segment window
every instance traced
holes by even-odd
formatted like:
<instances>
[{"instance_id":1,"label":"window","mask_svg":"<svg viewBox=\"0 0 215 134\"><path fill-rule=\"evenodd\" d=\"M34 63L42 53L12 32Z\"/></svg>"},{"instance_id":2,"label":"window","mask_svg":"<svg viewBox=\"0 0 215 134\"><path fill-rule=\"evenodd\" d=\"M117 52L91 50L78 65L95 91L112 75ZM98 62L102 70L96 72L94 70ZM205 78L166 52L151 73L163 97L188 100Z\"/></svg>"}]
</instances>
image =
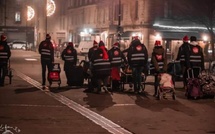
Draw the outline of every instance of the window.
<instances>
[{"instance_id":1,"label":"window","mask_svg":"<svg viewBox=\"0 0 215 134\"><path fill-rule=\"evenodd\" d=\"M15 22L21 22L21 14L18 10L15 14Z\"/></svg>"},{"instance_id":2,"label":"window","mask_svg":"<svg viewBox=\"0 0 215 134\"><path fill-rule=\"evenodd\" d=\"M114 19L116 22L119 18L119 14L120 16L120 20L123 20L123 7L122 3L120 7L119 8L119 4L118 4L116 5L115 6L115 10ZM119 9L120 8L121 8L120 12Z\"/></svg>"},{"instance_id":3,"label":"window","mask_svg":"<svg viewBox=\"0 0 215 134\"><path fill-rule=\"evenodd\" d=\"M133 18L137 20L138 18L138 1L136 0L135 5L135 18Z\"/></svg>"},{"instance_id":4,"label":"window","mask_svg":"<svg viewBox=\"0 0 215 134\"><path fill-rule=\"evenodd\" d=\"M166 0L164 4L164 18L168 18L171 17L172 12L171 14L171 12L172 8L171 10L171 5L170 1Z\"/></svg>"}]
</instances>

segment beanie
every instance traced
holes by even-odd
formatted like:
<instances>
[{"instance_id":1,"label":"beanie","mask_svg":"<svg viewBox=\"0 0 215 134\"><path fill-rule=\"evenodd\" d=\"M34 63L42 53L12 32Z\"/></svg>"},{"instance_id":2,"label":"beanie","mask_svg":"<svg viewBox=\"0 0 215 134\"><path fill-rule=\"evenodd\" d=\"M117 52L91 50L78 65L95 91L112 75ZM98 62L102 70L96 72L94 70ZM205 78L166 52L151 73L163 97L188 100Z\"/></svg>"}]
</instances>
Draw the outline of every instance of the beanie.
<instances>
[{"instance_id":1,"label":"beanie","mask_svg":"<svg viewBox=\"0 0 215 134\"><path fill-rule=\"evenodd\" d=\"M74 47L73 42L69 42L68 45L68 46L72 46L73 48L73 45Z\"/></svg>"},{"instance_id":2,"label":"beanie","mask_svg":"<svg viewBox=\"0 0 215 134\"><path fill-rule=\"evenodd\" d=\"M115 47L119 47L120 44L117 42L112 45Z\"/></svg>"},{"instance_id":3,"label":"beanie","mask_svg":"<svg viewBox=\"0 0 215 134\"><path fill-rule=\"evenodd\" d=\"M1 41L6 41L7 37L5 35L1 35Z\"/></svg>"},{"instance_id":4,"label":"beanie","mask_svg":"<svg viewBox=\"0 0 215 134\"><path fill-rule=\"evenodd\" d=\"M155 46L162 46L161 43L161 41L157 40L155 42Z\"/></svg>"},{"instance_id":5,"label":"beanie","mask_svg":"<svg viewBox=\"0 0 215 134\"><path fill-rule=\"evenodd\" d=\"M51 36L48 34L46 34L46 39L51 39Z\"/></svg>"},{"instance_id":6,"label":"beanie","mask_svg":"<svg viewBox=\"0 0 215 134\"><path fill-rule=\"evenodd\" d=\"M197 41L197 38L195 36L191 36L190 39L191 43L193 41Z\"/></svg>"},{"instance_id":7,"label":"beanie","mask_svg":"<svg viewBox=\"0 0 215 134\"><path fill-rule=\"evenodd\" d=\"M183 37L183 41L186 42L188 42L189 39L187 35Z\"/></svg>"},{"instance_id":8,"label":"beanie","mask_svg":"<svg viewBox=\"0 0 215 134\"><path fill-rule=\"evenodd\" d=\"M93 45L98 44L94 39Z\"/></svg>"},{"instance_id":9,"label":"beanie","mask_svg":"<svg viewBox=\"0 0 215 134\"><path fill-rule=\"evenodd\" d=\"M140 38L137 36L133 36L133 40L136 40Z\"/></svg>"},{"instance_id":10,"label":"beanie","mask_svg":"<svg viewBox=\"0 0 215 134\"><path fill-rule=\"evenodd\" d=\"M105 46L105 45L103 41L100 41L99 44L99 48L101 46Z\"/></svg>"}]
</instances>

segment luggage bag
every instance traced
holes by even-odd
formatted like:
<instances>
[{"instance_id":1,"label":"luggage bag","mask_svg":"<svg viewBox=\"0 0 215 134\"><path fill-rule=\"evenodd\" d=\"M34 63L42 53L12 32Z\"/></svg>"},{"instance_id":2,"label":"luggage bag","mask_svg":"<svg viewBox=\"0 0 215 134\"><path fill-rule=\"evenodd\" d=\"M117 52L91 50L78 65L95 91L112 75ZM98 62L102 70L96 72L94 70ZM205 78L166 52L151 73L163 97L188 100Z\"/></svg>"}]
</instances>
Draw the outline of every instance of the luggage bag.
<instances>
[{"instance_id":1,"label":"luggage bag","mask_svg":"<svg viewBox=\"0 0 215 134\"><path fill-rule=\"evenodd\" d=\"M194 73L192 68L191 70L187 70L187 76L188 74L187 83L187 89L186 94L185 94L188 99L192 98L194 99L201 98L203 94L201 90L201 87L199 79L194 77ZM191 76L190 74L191 72Z\"/></svg>"},{"instance_id":2,"label":"luggage bag","mask_svg":"<svg viewBox=\"0 0 215 134\"><path fill-rule=\"evenodd\" d=\"M59 88L61 83L60 72L61 72L60 63L53 63L51 71L48 73L48 77L49 85L51 86L53 82L59 83L58 84Z\"/></svg>"},{"instance_id":3,"label":"luggage bag","mask_svg":"<svg viewBox=\"0 0 215 134\"><path fill-rule=\"evenodd\" d=\"M68 85L71 86L83 86L84 82L84 71L82 66L73 66L71 69L69 76L68 83L69 81Z\"/></svg>"}]
</instances>

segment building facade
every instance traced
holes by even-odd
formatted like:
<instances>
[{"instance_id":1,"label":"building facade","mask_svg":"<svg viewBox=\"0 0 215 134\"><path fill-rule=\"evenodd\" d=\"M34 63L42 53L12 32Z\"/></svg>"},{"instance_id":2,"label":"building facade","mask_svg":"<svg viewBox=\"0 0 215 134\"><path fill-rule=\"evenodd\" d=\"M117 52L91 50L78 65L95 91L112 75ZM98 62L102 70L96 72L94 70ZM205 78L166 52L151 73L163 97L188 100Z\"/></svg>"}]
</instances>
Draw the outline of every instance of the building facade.
<instances>
[{"instance_id":1,"label":"building facade","mask_svg":"<svg viewBox=\"0 0 215 134\"><path fill-rule=\"evenodd\" d=\"M47 0L48 1L54 1L56 8L54 14L50 16L46 16L46 0L16 0L0 0L0 33L6 33L9 35L9 39L14 40L14 36L16 38L26 39L29 42L33 40L36 48L40 42L45 39L45 34L48 33L50 34L54 43L59 44L66 41L71 41L77 45L84 41L96 40L97 41L103 40L108 48L111 48L116 41L120 41L121 49L127 48L132 40L132 36L138 36L142 43L146 45L150 54L154 45L155 40L160 39L168 54L173 58L177 55L175 53L182 42L182 38L186 35L190 36L193 35L197 36L199 40L202 40L201 35L205 32L201 30L192 28L180 29L177 27L190 26L195 26L197 25L187 21L177 21L173 18L177 13L177 6L175 2L171 0L63 0ZM35 17L31 20L27 22L26 15L26 5L32 6L35 10ZM204 42L202 42L202 47L204 47Z\"/></svg>"}]
</instances>

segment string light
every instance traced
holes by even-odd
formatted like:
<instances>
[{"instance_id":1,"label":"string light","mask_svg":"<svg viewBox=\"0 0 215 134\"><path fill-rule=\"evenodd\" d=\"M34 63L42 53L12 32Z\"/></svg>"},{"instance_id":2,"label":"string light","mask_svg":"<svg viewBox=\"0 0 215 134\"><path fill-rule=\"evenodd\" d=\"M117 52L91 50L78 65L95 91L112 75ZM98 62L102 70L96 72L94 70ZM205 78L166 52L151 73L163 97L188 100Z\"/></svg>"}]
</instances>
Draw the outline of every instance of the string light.
<instances>
[{"instance_id":1,"label":"string light","mask_svg":"<svg viewBox=\"0 0 215 134\"><path fill-rule=\"evenodd\" d=\"M30 6L27 6L27 21L29 21L34 17L35 13L34 9Z\"/></svg>"},{"instance_id":2,"label":"string light","mask_svg":"<svg viewBox=\"0 0 215 134\"><path fill-rule=\"evenodd\" d=\"M54 1L52 0L47 0L47 16L49 16L53 15L56 9L56 6Z\"/></svg>"},{"instance_id":3,"label":"string light","mask_svg":"<svg viewBox=\"0 0 215 134\"><path fill-rule=\"evenodd\" d=\"M184 30L191 29L196 29L203 30L207 30L207 28L205 27L189 27L181 26L177 26L163 25L157 24L153 24L153 26L163 28L176 29Z\"/></svg>"}]
</instances>

